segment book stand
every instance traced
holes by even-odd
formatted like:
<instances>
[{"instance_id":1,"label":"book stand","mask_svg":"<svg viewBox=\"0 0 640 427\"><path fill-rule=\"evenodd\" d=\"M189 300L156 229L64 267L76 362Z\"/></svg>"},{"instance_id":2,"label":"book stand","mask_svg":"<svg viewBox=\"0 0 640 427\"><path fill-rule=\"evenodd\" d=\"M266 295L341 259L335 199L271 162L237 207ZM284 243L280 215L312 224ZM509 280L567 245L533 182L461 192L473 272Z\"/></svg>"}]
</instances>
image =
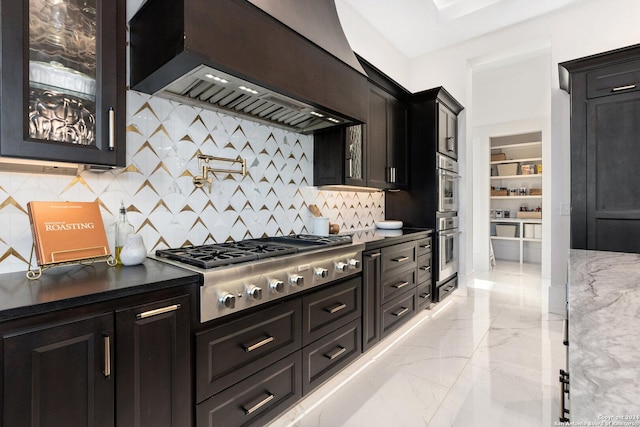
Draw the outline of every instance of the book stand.
<instances>
[{"instance_id":1,"label":"book stand","mask_svg":"<svg viewBox=\"0 0 640 427\"><path fill-rule=\"evenodd\" d=\"M39 265L36 269L32 269L32 261L35 248L35 241L32 246L32 249L29 261L29 268L25 276L30 280L35 280L40 278L43 272L50 268L69 265L87 265L104 261L110 266L116 266L116 259L110 254L106 247L104 249L105 255L95 257L78 259ZM84 250L95 248L82 248Z\"/></svg>"}]
</instances>

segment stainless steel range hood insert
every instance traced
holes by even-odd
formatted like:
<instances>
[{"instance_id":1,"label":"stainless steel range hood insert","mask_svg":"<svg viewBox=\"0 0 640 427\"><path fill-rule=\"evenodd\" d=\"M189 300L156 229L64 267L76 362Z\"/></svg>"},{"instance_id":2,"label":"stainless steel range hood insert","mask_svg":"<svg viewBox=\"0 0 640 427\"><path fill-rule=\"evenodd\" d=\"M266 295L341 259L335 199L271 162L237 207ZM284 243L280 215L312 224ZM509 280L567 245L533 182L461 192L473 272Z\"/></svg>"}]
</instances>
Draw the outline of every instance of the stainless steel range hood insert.
<instances>
[{"instance_id":1,"label":"stainless steel range hood insert","mask_svg":"<svg viewBox=\"0 0 640 427\"><path fill-rule=\"evenodd\" d=\"M244 0L148 0L130 22L131 46L131 89L169 98L181 102L250 117L254 120L306 133L327 127L365 122L368 109L368 93L366 77L341 31L318 31L318 25L327 28L327 20L339 26L333 0L315 0L307 10L298 0L279 0L277 9L269 9ZM306 35L299 34L300 28L315 28ZM326 33L337 40L317 40ZM265 12L286 14L277 18ZM292 8L285 7L288 3L295 4Z\"/></svg>"}]
</instances>

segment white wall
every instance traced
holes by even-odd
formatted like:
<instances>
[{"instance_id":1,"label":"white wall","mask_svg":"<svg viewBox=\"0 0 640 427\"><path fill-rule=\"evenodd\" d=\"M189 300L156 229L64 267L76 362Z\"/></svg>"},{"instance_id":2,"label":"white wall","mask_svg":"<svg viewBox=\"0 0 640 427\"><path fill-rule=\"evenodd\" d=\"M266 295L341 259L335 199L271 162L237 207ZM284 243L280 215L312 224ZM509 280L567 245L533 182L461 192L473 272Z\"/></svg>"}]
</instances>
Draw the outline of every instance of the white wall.
<instances>
[{"instance_id":1,"label":"white wall","mask_svg":"<svg viewBox=\"0 0 640 427\"><path fill-rule=\"evenodd\" d=\"M391 78L405 88L409 88L410 65L409 60L373 27L349 4L343 0L335 0L336 8L346 36L352 49L372 64L381 70Z\"/></svg>"},{"instance_id":2,"label":"white wall","mask_svg":"<svg viewBox=\"0 0 640 427\"><path fill-rule=\"evenodd\" d=\"M484 116L491 113L487 111L474 111L473 86L473 73L476 68L541 51L547 51L550 58L548 64L551 78L547 88L550 116L547 129L550 145L544 154L545 180L552 191L545 205L547 229L544 233L550 237L550 310L556 311L562 310L566 272L566 262L569 245L569 218L567 210L570 202L569 95L559 89L557 63L638 43L640 42L640 26L637 21L640 14L640 0L594 0L580 3L520 24L411 60L408 65L409 76L405 87L413 92L443 85L465 108L461 126L473 123L476 115ZM362 32L352 46L362 55L383 71L393 75L403 74L394 68L397 64L396 58L378 60L377 44L360 42L370 38ZM462 176L475 176L474 163L485 165L485 160L474 156L478 150L474 145L477 141L471 129L466 129L466 147L462 147L461 164ZM463 220L463 227L473 227L473 191L469 183L463 194L462 205L467 207L467 218ZM473 242L465 242L461 259L462 273L472 272L473 263L464 260L472 255ZM348 39L352 41L351 26L361 32L368 30L365 25L350 20L343 22ZM463 235L466 240L473 234L470 229Z\"/></svg>"}]
</instances>

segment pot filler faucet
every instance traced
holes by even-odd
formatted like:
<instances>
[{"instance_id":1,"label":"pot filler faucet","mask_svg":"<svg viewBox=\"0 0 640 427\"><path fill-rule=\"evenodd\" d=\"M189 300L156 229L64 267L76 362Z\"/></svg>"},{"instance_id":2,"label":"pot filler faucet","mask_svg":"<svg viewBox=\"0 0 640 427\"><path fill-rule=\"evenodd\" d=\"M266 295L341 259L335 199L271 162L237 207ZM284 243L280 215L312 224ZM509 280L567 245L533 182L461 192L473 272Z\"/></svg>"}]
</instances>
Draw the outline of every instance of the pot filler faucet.
<instances>
[{"instance_id":1,"label":"pot filler faucet","mask_svg":"<svg viewBox=\"0 0 640 427\"><path fill-rule=\"evenodd\" d=\"M202 172L202 175L195 176L193 179L193 183L196 188L202 188L206 184L208 184L208 189L210 193L211 191L212 178L208 174L217 172L235 174L241 174L244 178L247 173L246 160L239 156L235 159L229 158L218 157L207 155L198 155L198 164L199 168ZM242 165L240 170L234 169L214 168L209 166L209 161L228 162L234 164L238 163Z\"/></svg>"}]
</instances>

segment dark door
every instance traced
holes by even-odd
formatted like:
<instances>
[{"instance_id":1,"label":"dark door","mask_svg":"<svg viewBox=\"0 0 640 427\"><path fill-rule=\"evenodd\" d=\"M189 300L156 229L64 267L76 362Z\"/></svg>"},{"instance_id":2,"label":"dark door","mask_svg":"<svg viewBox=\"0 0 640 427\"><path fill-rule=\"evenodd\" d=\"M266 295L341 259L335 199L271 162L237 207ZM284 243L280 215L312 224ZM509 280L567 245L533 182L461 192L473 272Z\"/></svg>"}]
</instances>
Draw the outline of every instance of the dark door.
<instances>
[{"instance_id":1,"label":"dark door","mask_svg":"<svg viewBox=\"0 0 640 427\"><path fill-rule=\"evenodd\" d=\"M387 96L385 92L377 88L372 86L370 90L369 99L370 110L369 113L369 120L367 124L367 139L368 165L367 182L368 186L376 188L388 188L386 177L387 169Z\"/></svg>"},{"instance_id":2,"label":"dark door","mask_svg":"<svg viewBox=\"0 0 640 427\"><path fill-rule=\"evenodd\" d=\"M442 104L438 104L438 152L453 158L457 160L457 116Z\"/></svg>"},{"instance_id":3,"label":"dark door","mask_svg":"<svg viewBox=\"0 0 640 427\"><path fill-rule=\"evenodd\" d=\"M191 413L191 390L189 300L188 296L183 296L116 312L117 342L117 425L134 426L175 427L190 425Z\"/></svg>"},{"instance_id":4,"label":"dark door","mask_svg":"<svg viewBox=\"0 0 640 427\"><path fill-rule=\"evenodd\" d=\"M374 250L363 253L363 301L362 306L363 314L362 319L363 329L362 327L363 352L365 352L380 340L380 329L381 325L380 316L381 271L381 254L380 250Z\"/></svg>"},{"instance_id":5,"label":"dark door","mask_svg":"<svg viewBox=\"0 0 640 427\"><path fill-rule=\"evenodd\" d=\"M628 252L640 252L640 145L639 141L640 129L640 94L634 92L591 99L587 101L587 125L586 170L584 170L587 186L586 196L587 224L587 249L606 250Z\"/></svg>"},{"instance_id":6,"label":"dark door","mask_svg":"<svg viewBox=\"0 0 640 427\"><path fill-rule=\"evenodd\" d=\"M408 110L405 104L394 98L389 98L389 111L387 153L388 163L391 173L389 182L392 188L399 188L406 189L408 186L408 167L407 154L408 150L407 131Z\"/></svg>"},{"instance_id":7,"label":"dark door","mask_svg":"<svg viewBox=\"0 0 640 427\"><path fill-rule=\"evenodd\" d=\"M111 313L98 316L64 323L48 324L25 331L4 336L4 388L3 393L4 425L15 427L59 427L114 426L114 380L109 370L113 355L113 317Z\"/></svg>"}]
</instances>

